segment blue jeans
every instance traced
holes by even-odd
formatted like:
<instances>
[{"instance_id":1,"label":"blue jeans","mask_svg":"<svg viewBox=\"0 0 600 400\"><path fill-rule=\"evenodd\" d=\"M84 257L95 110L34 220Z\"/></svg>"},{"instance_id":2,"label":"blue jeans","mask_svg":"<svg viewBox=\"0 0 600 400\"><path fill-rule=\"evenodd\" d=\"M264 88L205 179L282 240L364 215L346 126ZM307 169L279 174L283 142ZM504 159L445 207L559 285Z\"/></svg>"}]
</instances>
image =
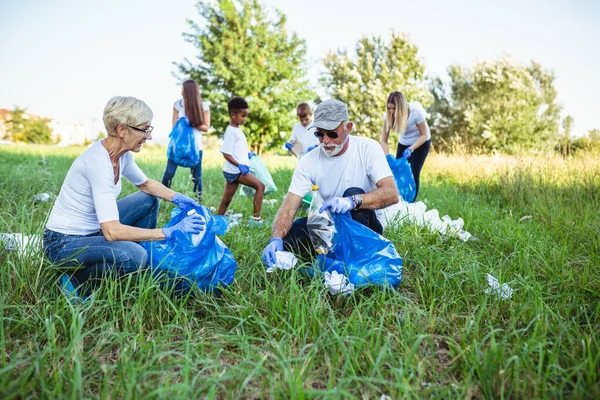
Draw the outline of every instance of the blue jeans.
<instances>
[{"instance_id":1,"label":"blue jeans","mask_svg":"<svg viewBox=\"0 0 600 400\"><path fill-rule=\"evenodd\" d=\"M199 152L199 161L197 165L191 168L192 180L194 185L193 189L197 197L201 196L202 192L202 157L203 153L201 149ZM167 187L171 188L172 180L178 167L178 165L172 160L168 159L167 166L164 174L162 180L162 184Z\"/></svg>"},{"instance_id":2,"label":"blue jeans","mask_svg":"<svg viewBox=\"0 0 600 400\"><path fill-rule=\"evenodd\" d=\"M146 251L140 244L130 241L115 241L109 242L99 231L86 235L69 235L45 229L43 237L43 249L48 258L60 268L73 271L71 277L72 284L77 287L85 283L88 290L97 285L98 281L106 276L118 277L145 268L148 262L148 256ZM159 198L138 191L117 201L121 224L140 228L151 229L156 229L159 207Z\"/></svg>"}]
</instances>

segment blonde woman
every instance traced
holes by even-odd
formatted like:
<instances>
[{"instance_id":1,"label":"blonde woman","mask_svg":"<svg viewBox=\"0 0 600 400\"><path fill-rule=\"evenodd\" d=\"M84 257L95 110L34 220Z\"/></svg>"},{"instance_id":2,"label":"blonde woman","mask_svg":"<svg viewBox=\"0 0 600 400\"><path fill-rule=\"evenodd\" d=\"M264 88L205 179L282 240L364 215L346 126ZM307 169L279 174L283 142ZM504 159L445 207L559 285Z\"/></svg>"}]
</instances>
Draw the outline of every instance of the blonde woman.
<instances>
[{"instance_id":1,"label":"blonde woman","mask_svg":"<svg viewBox=\"0 0 600 400\"><path fill-rule=\"evenodd\" d=\"M398 134L398 146L396 154L396 158L405 157L411 165L411 169L416 183L416 191L415 200L418 194L421 169L430 150L431 136L429 127L425 118L425 112L419 103L408 103L401 92L395 91L388 96L387 103L387 112L384 118L380 142L385 154L389 154L388 142L390 134Z\"/></svg>"}]
</instances>

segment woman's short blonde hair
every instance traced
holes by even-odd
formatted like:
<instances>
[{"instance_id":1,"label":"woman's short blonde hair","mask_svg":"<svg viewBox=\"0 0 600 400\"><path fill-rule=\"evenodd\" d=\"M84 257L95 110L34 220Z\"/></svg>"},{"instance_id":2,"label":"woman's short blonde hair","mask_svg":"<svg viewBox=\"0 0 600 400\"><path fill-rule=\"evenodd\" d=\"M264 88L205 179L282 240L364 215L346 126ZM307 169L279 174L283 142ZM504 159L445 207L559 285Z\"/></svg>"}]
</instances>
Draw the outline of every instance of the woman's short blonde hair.
<instances>
[{"instance_id":1,"label":"woman's short blonde hair","mask_svg":"<svg viewBox=\"0 0 600 400\"><path fill-rule=\"evenodd\" d=\"M108 136L117 136L117 129L119 125L124 125L139 126L150 122L153 117L153 113L149 106L144 102L134 97L114 96L109 100L104 109L103 116L103 120Z\"/></svg>"}]
</instances>

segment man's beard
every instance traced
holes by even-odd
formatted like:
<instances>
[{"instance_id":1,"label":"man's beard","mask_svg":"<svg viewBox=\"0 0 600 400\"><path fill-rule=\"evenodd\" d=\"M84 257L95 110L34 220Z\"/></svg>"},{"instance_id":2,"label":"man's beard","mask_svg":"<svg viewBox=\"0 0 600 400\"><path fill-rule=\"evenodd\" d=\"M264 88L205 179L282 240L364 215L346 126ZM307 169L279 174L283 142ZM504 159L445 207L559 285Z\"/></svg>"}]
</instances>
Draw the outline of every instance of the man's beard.
<instances>
[{"instance_id":1,"label":"man's beard","mask_svg":"<svg viewBox=\"0 0 600 400\"><path fill-rule=\"evenodd\" d=\"M344 134L346 134L346 137L342 143L338 145L331 145L331 144L326 146L323 142L321 145L324 153L327 157L333 157L338 155L343 149L343 148L348 141L349 140L349 136L346 131ZM325 150L328 149L330 150Z\"/></svg>"}]
</instances>

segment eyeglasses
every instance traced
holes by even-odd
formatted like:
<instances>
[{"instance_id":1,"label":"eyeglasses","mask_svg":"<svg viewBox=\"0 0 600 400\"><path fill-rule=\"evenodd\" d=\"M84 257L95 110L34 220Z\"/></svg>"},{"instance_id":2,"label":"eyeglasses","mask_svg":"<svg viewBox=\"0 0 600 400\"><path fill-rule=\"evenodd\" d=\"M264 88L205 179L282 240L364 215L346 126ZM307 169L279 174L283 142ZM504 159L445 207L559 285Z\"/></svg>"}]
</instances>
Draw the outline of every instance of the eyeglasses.
<instances>
[{"instance_id":1,"label":"eyeglasses","mask_svg":"<svg viewBox=\"0 0 600 400\"><path fill-rule=\"evenodd\" d=\"M320 131L316 130L314 133L315 137L322 139L326 134L329 138L333 139L337 139L339 135L338 134L337 132L333 131Z\"/></svg>"},{"instance_id":2,"label":"eyeglasses","mask_svg":"<svg viewBox=\"0 0 600 400\"><path fill-rule=\"evenodd\" d=\"M147 129L142 129L134 126L128 125L128 127L135 130L143 133L145 138L149 138L154 128L155 127L151 126Z\"/></svg>"}]
</instances>

